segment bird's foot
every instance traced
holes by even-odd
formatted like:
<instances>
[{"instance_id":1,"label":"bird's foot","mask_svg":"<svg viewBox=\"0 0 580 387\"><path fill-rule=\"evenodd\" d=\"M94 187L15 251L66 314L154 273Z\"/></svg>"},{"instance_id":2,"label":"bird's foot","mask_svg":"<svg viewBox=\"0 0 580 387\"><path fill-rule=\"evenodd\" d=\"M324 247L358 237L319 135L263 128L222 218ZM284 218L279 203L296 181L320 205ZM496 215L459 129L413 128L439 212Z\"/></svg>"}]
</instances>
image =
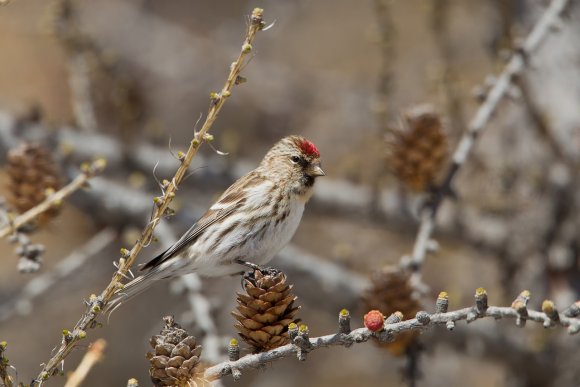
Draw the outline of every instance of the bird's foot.
<instances>
[{"instance_id":1,"label":"bird's foot","mask_svg":"<svg viewBox=\"0 0 580 387\"><path fill-rule=\"evenodd\" d=\"M272 267L264 267L260 268L260 270L263 274L271 276L275 276L281 273L282 271L279 269Z\"/></svg>"},{"instance_id":2,"label":"bird's foot","mask_svg":"<svg viewBox=\"0 0 580 387\"><path fill-rule=\"evenodd\" d=\"M271 267L263 267L250 262L244 261L239 259L235 262L242 265L252 269L246 272L239 272L242 276L241 280L242 284L242 287L244 287L244 282L248 281L256 285L256 272L260 272L262 276L267 275L271 276L275 276L282 272L281 270Z\"/></svg>"}]
</instances>

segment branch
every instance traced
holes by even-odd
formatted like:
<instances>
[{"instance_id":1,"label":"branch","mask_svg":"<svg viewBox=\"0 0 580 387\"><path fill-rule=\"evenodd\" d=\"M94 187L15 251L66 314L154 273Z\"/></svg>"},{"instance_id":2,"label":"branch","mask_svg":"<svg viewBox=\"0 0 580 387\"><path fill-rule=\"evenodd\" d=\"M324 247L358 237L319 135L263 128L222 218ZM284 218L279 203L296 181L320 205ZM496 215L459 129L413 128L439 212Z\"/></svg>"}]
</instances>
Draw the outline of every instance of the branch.
<instances>
[{"instance_id":1,"label":"branch","mask_svg":"<svg viewBox=\"0 0 580 387\"><path fill-rule=\"evenodd\" d=\"M122 286L123 281L142 249L150 243L154 230L166 213L176 193L178 187L186 175L189 165L196 154L201 144L212 139L208 132L216 119L226 99L230 96L233 86L241 82L239 75L246 59L252 50L252 44L256 35L264 26L262 9L256 8L252 13L245 39L237 59L232 63L228 77L220 93L211 93L211 102L207 117L199 132L195 132L186 154L177 154L181 163L172 179L163 183L163 195L154 199L155 206L149 222L142 232L139 239L131 250L122 249L122 256L119 260L118 268L111 281L98 297L93 297L84 313L71 332L63 337L60 347L45 365L34 382L41 382L48 379L58 370L58 366L76 345L79 340L86 336L86 330L91 326L102 311L103 307Z\"/></svg>"},{"instance_id":2,"label":"branch","mask_svg":"<svg viewBox=\"0 0 580 387\"><path fill-rule=\"evenodd\" d=\"M275 257L273 264L285 271L293 279L296 291L309 296L308 300L313 304L330 311L346 307L356 308L360 301L364 290L370 286L368 277L340 265L332 261L313 254L301 248L294 244L290 243ZM341 295L339 299L328 295Z\"/></svg>"},{"instance_id":3,"label":"branch","mask_svg":"<svg viewBox=\"0 0 580 387\"><path fill-rule=\"evenodd\" d=\"M63 126L56 131L50 131L42 125L19 127L17 132L14 117L0 110L0 159L4 151L18 143L20 138L41 139L43 143L59 144L74 151L66 159L67 164L97 156L105 158L109 169L127 171L127 157L130 165L147 174L153 169L160 175L172 174L174 170L175 157L168 153L166 146L157 146L137 141L131 144L131 149L125 155L120 144L109 134L84 132ZM343 179L334 179L329 176L317 183L317 189L310 202L310 207L322 211L351 215L355 214L366 215L373 206L373 195L377 195L381 198L376 205L375 217L385 217L392 221L402 223L410 228L412 225L407 216L403 214L396 189L385 188L375 194L372 187L353 183ZM194 183L201 181L222 186L230 183L245 174L256 163L248 159L238 159L231 167L212 156L196 155L196 164L205 166L187 180ZM142 211L135 208L131 195L121 195L119 191L117 195L106 195L101 199L116 206L123 201L136 211L131 214L131 220L136 219L136 215L143 215ZM106 215L107 225L112 218L118 223L124 220L124 208L120 206L113 210L106 205L96 216ZM92 195L96 190L98 185L104 179L95 179L91 185L92 189L84 195ZM147 200L146 207L150 206L151 201ZM142 197L143 192L134 190ZM119 188L126 191L131 188Z\"/></svg>"},{"instance_id":4,"label":"branch","mask_svg":"<svg viewBox=\"0 0 580 387\"><path fill-rule=\"evenodd\" d=\"M354 344L366 342L372 339L385 342L393 341L398 334L408 331L422 331L440 325L445 325L449 331L454 330L455 322L465 320L469 323L481 318L506 319L515 319L518 326L524 326L526 321L538 322L547 328L556 326L567 327L570 334L574 334L580 332L580 319L576 318L580 312L580 301L574 304L563 313L559 313L553 309L543 307L548 303L553 307L551 301L544 301L542 312L527 309L526 305L529 298L529 292L524 291L514 302L512 307L487 306L487 295L483 289L477 289L476 294L476 301L475 306L447 312L447 297L445 293L440 294L436 307L439 312L432 314L422 311L418 312L415 318L403 321L401 312L396 312L388 318L374 332L367 328L360 328L350 331L350 318L348 312L344 309L339 315L339 332L315 338L308 338L308 330L307 326L301 326L296 336L291 331L293 327L289 326L289 333L294 342L269 351L256 354L250 354L234 361L227 361L208 368L204 371L204 378L208 380L214 380L235 372L238 377L243 369L260 368L272 361L291 356L298 356L299 360L305 360L308 352L321 348L335 346L349 347ZM442 306L441 299L445 300L445 306Z\"/></svg>"},{"instance_id":5,"label":"branch","mask_svg":"<svg viewBox=\"0 0 580 387\"><path fill-rule=\"evenodd\" d=\"M214 363L224 359L220 354L221 344L222 340L218 333L217 326L213 318L211 311L212 306L210 301L202 292L203 287L200 276L196 273L189 273L175 279L171 284L172 293L185 293L189 305L189 309L180 320L183 325L194 325L196 329L201 332L201 343L204 350L204 358L208 361ZM175 243L176 239L174 234L167 223L162 223L158 229L158 237L166 245L171 245Z\"/></svg>"},{"instance_id":6,"label":"branch","mask_svg":"<svg viewBox=\"0 0 580 387\"><path fill-rule=\"evenodd\" d=\"M87 181L96 174L102 172L105 166L105 162L104 159L99 159L89 165L83 166L83 172L67 185L45 199L44 201L17 217L8 224L0 229L0 238L8 236L22 226L31 221L55 205L62 202L67 197L80 188L86 185Z\"/></svg>"},{"instance_id":7,"label":"branch","mask_svg":"<svg viewBox=\"0 0 580 387\"><path fill-rule=\"evenodd\" d=\"M82 383L88 374L91 369L96 363L100 361L103 355L104 350L106 346L106 341L103 339L99 339L92 344L78 366L76 370L70 375L64 387L79 387Z\"/></svg>"},{"instance_id":8,"label":"branch","mask_svg":"<svg viewBox=\"0 0 580 387\"><path fill-rule=\"evenodd\" d=\"M335 310L342 307L355 308L359 302L362 291L369 286L367 277L332 261L316 255L290 242L275 258L274 264L284 270L291 277L300 282L299 291L310 295L313 303L322 305L326 310ZM100 176L91 180L91 189L76 197L76 204L108 223L122 227L128 224L136 225L142 222L142 218L145 211L151 207L150 196L142 190L135 189ZM181 229L185 229L190 226L191 219L200 217L207 207L192 202L184 204L178 215L172 219L172 225ZM160 239L167 238L166 233L159 226L156 230ZM330 302L328 295L341 294L341 299ZM3 307L0 303L0 322L3 315ZM210 163L208 170L212 167Z\"/></svg>"},{"instance_id":9,"label":"branch","mask_svg":"<svg viewBox=\"0 0 580 387\"><path fill-rule=\"evenodd\" d=\"M78 16L77 4L70 0L57 0L55 6L55 12L54 29L55 35L63 46L67 58L69 84L72 100L73 113L80 128L85 131L94 132L98 131L98 125L95 106L92 96L92 86L91 72L93 72L90 55L91 54L98 58L98 52L91 38L81 31Z\"/></svg>"},{"instance_id":10,"label":"branch","mask_svg":"<svg viewBox=\"0 0 580 387\"><path fill-rule=\"evenodd\" d=\"M435 226L435 219L438 209L446 194L450 192L453 180L470 153L477 138L489 122L499 104L509 90L514 79L526 66L531 56L538 48L548 34L558 22L561 15L570 1L566 0L553 0L524 42L520 49L516 51L491 89L468 126L453 155L451 164L446 174L441 187L435 196L433 202L422 211L420 225L415 241L412 254L409 260L402 260L402 264L409 266L418 273L426 255L430 238Z\"/></svg>"},{"instance_id":11,"label":"branch","mask_svg":"<svg viewBox=\"0 0 580 387\"><path fill-rule=\"evenodd\" d=\"M60 283L66 278L78 269L83 267L87 261L99 253L114 241L117 235L116 231L111 228L107 228L102 230L81 247L60 261L52 270L35 277L26 284L15 297L0 304L0 322L7 321L14 313L19 313L23 314L31 308L32 301L38 297L45 294L50 287Z\"/></svg>"},{"instance_id":12,"label":"branch","mask_svg":"<svg viewBox=\"0 0 580 387\"><path fill-rule=\"evenodd\" d=\"M202 340L201 344L204 349L205 357L209 362L216 362L223 359L220 353L221 345L223 341L219 335L216 324L211 314L211 301L201 292L202 284L199 275L195 273L191 273L180 277L174 282L180 289L176 289L179 291L183 290L189 304L189 309L186 313L191 316L189 322L194 324L202 333Z\"/></svg>"}]
</instances>

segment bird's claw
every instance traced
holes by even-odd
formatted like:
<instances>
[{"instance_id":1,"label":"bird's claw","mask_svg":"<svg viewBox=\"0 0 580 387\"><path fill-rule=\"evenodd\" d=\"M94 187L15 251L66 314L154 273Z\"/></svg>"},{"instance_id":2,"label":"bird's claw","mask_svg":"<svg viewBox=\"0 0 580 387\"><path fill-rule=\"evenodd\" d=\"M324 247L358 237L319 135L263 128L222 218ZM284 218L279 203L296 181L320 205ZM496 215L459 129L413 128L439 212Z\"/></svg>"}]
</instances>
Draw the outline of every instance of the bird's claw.
<instances>
[{"instance_id":1,"label":"bird's claw","mask_svg":"<svg viewBox=\"0 0 580 387\"><path fill-rule=\"evenodd\" d=\"M263 267L250 262L240 260L236 260L236 263L240 264L247 267L252 270L244 272L240 272L241 276L241 284L243 288L245 281L249 281L251 283L255 285L256 283L256 272L260 272L262 275L275 276L281 273L281 270L271 267Z\"/></svg>"},{"instance_id":2,"label":"bird's claw","mask_svg":"<svg viewBox=\"0 0 580 387\"><path fill-rule=\"evenodd\" d=\"M273 267L263 267L259 269L263 274L273 276L275 276L281 273L281 270Z\"/></svg>"}]
</instances>

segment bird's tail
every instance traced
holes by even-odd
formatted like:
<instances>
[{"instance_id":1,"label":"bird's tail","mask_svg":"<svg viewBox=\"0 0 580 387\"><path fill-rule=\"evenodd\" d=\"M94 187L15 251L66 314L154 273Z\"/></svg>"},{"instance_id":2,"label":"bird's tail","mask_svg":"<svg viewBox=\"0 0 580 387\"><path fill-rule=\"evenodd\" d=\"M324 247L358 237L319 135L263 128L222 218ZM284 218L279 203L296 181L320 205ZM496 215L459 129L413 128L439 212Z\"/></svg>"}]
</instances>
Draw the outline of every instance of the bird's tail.
<instances>
[{"instance_id":1,"label":"bird's tail","mask_svg":"<svg viewBox=\"0 0 580 387\"><path fill-rule=\"evenodd\" d=\"M168 275L157 268L153 268L148 272L135 278L118 291L114 297L104 306L104 311L110 315L113 311L126 302L144 291L156 281L160 279L164 278Z\"/></svg>"}]
</instances>

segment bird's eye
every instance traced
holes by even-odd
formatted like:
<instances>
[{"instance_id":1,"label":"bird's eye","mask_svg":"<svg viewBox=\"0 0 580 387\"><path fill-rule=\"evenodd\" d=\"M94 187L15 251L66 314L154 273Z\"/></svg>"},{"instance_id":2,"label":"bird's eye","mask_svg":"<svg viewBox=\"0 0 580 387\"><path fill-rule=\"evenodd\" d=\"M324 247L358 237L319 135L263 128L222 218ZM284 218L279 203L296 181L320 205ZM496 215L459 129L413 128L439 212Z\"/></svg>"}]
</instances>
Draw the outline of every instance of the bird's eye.
<instances>
[{"instance_id":1,"label":"bird's eye","mask_svg":"<svg viewBox=\"0 0 580 387\"><path fill-rule=\"evenodd\" d=\"M291 159L292 162L295 163L299 163L301 160L299 156L292 156Z\"/></svg>"}]
</instances>

